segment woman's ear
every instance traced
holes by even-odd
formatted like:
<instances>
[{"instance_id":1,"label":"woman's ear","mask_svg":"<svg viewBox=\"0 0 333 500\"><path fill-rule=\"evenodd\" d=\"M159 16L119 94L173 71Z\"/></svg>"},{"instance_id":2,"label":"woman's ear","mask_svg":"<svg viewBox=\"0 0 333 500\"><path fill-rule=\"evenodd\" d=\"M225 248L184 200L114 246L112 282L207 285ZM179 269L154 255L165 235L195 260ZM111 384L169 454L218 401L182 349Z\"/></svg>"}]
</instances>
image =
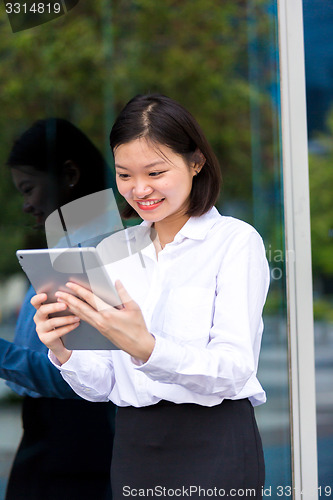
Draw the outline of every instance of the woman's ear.
<instances>
[{"instance_id":1,"label":"woman's ear","mask_svg":"<svg viewBox=\"0 0 333 500\"><path fill-rule=\"evenodd\" d=\"M80 177L80 170L76 163L71 160L67 160L63 165L63 177L65 186L71 188L71 189L75 187L79 181Z\"/></svg>"},{"instance_id":2,"label":"woman's ear","mask_svg":"<svg viewBox=\"0 0 333 500\"><path fill-rule=\"evenodd\" d=\"M191 167L192 165L194 171L193 175L195 176L198 175L202 168L206 162L206 159L201 150L197 148L193 154L192 158Z\"/></svg>"}]
</instances>

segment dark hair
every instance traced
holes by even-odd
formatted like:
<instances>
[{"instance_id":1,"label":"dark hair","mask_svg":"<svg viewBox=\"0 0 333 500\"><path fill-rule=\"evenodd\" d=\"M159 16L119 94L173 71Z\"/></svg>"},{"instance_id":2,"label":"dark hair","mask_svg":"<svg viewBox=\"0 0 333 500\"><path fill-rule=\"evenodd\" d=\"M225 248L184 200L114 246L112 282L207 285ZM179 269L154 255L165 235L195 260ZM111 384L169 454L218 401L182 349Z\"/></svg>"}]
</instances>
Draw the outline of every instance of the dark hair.
<instances>
[{"instance_id":1,"label":"dark hair","mask_svg":"<svg viewBox=\"0 0 333 500\"><path fill-rule=\"evenodd\" d=\"M157 94L150 95L138 95L128 102L118 117L111 131L110 138L111 149L114 152L118 146L139 138L145 138L155 144L160 144L168 147L174 152L182 156L187 163L197 160L198 152L202 153L206 161L200 172L193 179L192 189L190 195L190 204L187 214L191 216L196 216L204 214L215 204L219 194L221 185L221 172L219 163L195 118L182 106L171 98ZM126 219L137 215L134 209L127 202L121 214Z\"/></svg>"},{"instance_id":2,"label":"dark hair","mask_svg":"<svg viewBox=\"0 0 333 500\"><path fill-rule=\"evenodd\" d=\"M108 167L102 155L84 133L67 120L59 118L49 118L37 121L15 141L6 164L11 167L31 166L40 171L48 172L53 177L56 184L60 182L62 170L65 162L70 160L80 169L80 178L73 191L73 199L77 198L105 189Z\"/></svg>"}]
</instances>

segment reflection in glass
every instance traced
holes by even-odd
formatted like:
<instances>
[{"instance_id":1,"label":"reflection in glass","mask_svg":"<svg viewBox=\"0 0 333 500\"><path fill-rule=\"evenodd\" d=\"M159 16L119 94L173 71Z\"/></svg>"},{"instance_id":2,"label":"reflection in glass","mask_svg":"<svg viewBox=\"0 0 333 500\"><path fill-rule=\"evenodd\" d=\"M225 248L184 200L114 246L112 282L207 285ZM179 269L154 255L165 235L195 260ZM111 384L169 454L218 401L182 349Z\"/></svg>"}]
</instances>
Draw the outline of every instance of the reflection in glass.
<instances>
[{"instance_id":1,"label":"reflection in glass","mask_svg":"<svg viewBox=\"0 0 333 500\"><path fill-rule=\"evenodd\" d=\"M0 69L4 81L0 101L3 117L16 117L11 123L2 118L3 139L0 148L3 161L17 129L17 121L27 124L45 114L62 116L79 124L96 144L106 143L112 118L134 94L158 91L178 100L197 117L221 163L224 180L224 189L219 205L221 213L243 219L254 225L263 236L271 269L271 289L265 311L265 328L258 376L267 393L268 402L256 410L265 449L267 475L266 486L291 485L290 454L290 438L285 281L285 263L281 153L277 27L277 0L226 0L222 2L207 0L165 0L161 2L130 0L98 0L94 2L82 2L69 14L33 29L16 33L14 39L11 30L1 41L3 52L8 55ZM15 272L15 250L23 246L8 229L18 226L20 218L15 208L18 199L9 200L4 188L0 185L0 201L8 207L13 204L10 216L0 218L2 230L0 242L5 251L0 258L0 273L8 277ZM35 77L27 80L21 76L29 74Z\"/></svg>"},{"instance_id":2,"label":"reflection in glass","mask_svg":"<svg viewBox=\"0 0 333 500\"><path fill-rule=\"evenodd\" d=\"M263 237L266 248L266 254L271 268L271 286L264 314L265 327L259 366L259 376L267 393L267 403L256 410L263 441L266 463L266 480L267 494L276 492L277 486L288 486L292 485L291 472L290 416L288 365L287 310L285 260L293 258L292 254L286 254L284 243L284 218L281 151L279 66L277 4L273 2L266 2L262 6L264 17L265 37L262 37L263 26L258 20L258 11L248 2L248 55L250 94L251 168L252 176L252 203L247 209L253 213L251 219L247 214L243 216L257 228Z\"/></svg>"}]
</instances>

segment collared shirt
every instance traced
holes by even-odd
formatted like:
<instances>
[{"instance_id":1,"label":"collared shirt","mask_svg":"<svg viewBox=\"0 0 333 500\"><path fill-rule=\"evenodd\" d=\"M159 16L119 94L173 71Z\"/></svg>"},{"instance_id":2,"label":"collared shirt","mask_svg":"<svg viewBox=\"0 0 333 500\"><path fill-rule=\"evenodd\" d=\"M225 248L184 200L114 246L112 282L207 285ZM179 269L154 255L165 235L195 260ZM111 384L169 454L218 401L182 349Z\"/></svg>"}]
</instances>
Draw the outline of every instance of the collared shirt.
<instances>
[{"instance_id":1,"label":"collared shirt","mask_svg":"<svg viewBox=\"0 0 333 500\"><path fill-rule=\"evenodd\" d=\"M237 219L220 215L213 207L209 212L199 217L191 217L173 239L157 256L153 242L139 252L114 262L112 256L112 236L103 240L97 248L112 280L120 279L130 295L140 306L148 329L156 339L155 347L147 362L142 363L122 351L74 351L68 361L60 367L55 357L50 353L50 360L58 366L63 377L80 396L92 401L105 401L109 399L119 406L145 406L154 404L163 399L178 403L194 403L206 406L218 405L224 398L233 399L249 398L254 406L265 402L265 393L256 376L263 327L262 314L269 283L269 270L262 239L253 227ZM150 234L150 224L145 222L139 226L141 238L143 230ZM135 236L134 228L130 233L130 238Z\"/></svg>"}]
</instances>

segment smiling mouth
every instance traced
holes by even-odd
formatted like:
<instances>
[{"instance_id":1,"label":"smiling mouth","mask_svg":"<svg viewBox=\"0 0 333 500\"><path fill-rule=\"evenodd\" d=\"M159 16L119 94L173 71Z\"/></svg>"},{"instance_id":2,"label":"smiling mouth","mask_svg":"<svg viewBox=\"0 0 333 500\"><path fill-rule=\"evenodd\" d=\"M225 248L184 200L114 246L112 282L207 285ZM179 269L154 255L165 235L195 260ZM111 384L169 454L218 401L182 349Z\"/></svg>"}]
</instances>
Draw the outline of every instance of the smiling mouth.
<instances>
[{"instance_id":1,"label":"smiling mouth","mask_svg":"<svg viewBox=\"0 0 333 500\"><path fill-rule=\"evenodd\" d=\"M138 205L147 206L152 206L160 203L165 199L163 198L164 199L154 200L150 200L140 201L138 200L136 201Z\"/></svg>"},{"instance_id":2,"label":"smiling mouth","mask_svg":"<svg viewBox=\"0 0 333 500\"><path fill-rule=\"evenodd\" d=\"M135 200L135 201L140 209L143 210L153 210L162 204L162 202L166 199L164 198L157 200Z\"/></svg>"}]
</instances>

